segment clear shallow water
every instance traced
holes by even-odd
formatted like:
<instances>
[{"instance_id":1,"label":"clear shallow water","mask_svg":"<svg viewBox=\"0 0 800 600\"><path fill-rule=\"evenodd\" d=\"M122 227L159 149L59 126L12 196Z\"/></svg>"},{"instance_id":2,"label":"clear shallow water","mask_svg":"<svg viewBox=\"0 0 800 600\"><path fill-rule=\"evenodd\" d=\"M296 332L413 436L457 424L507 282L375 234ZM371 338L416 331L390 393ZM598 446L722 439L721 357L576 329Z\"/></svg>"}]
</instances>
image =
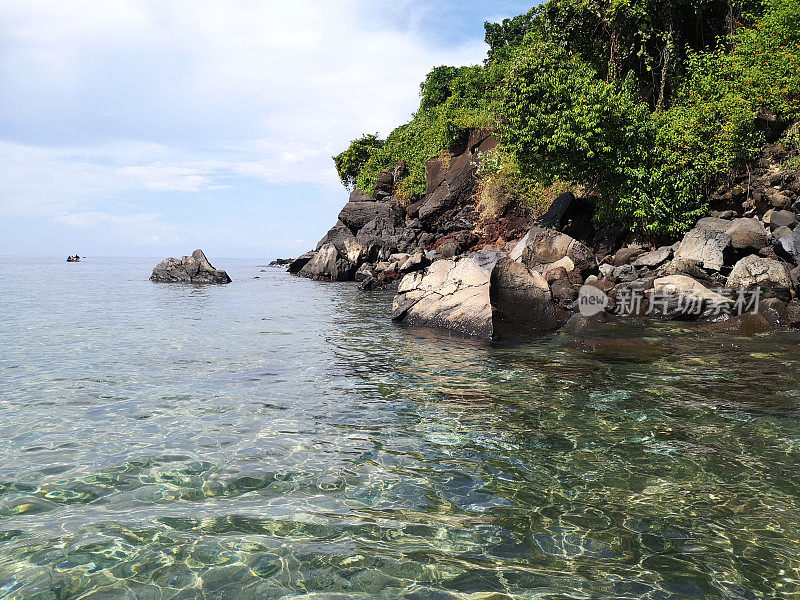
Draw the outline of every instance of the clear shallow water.
<instances>
[{"instance_id":1,"label":"clear shallow water","mask_svg":"<svg viewBox=\"0 0 800 600\"><path fill-rule=\"evenodd\" d=\"M496 345L392 325L388 319L391 293L363 294L350 285L313 283L249 261L216 260L235 280L227 288L154 284L146 280L156 260L92 259L75 265L52 259L5 259L0 319L0 599L355 598L407 599L732 598L800 597L800 333L782 333L746 339L708 335L672 326L645 330L611 329L604 338L575 340L560 332L526 345Z\"/></svg>"}]
</instances>

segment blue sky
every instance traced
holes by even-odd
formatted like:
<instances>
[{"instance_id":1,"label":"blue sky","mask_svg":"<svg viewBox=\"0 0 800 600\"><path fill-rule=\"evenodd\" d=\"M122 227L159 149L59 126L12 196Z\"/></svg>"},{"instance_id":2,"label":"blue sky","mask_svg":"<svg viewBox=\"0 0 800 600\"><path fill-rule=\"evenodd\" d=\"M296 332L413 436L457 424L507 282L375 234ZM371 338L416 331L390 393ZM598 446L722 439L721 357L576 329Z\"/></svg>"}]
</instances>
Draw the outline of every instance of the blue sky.
<instances>
[{"instance_id":1,"label":"blue sky","mask_svg":"<svg viewBox=\"0 0 800 600\"><path fill-rule=\"evenodd\" d=\"M336 177L330 158L363 132L387 133L407 119L418 104L418 84L433 65L479 63L485 54L482 22L524 13L531 2L439 0L215 0L27 0L0 4L0 254L161 256L185 254L198 247L217 257L269 257L295 255L312 246L332 224L347 196Z\"/></svg>"}]
</instances>

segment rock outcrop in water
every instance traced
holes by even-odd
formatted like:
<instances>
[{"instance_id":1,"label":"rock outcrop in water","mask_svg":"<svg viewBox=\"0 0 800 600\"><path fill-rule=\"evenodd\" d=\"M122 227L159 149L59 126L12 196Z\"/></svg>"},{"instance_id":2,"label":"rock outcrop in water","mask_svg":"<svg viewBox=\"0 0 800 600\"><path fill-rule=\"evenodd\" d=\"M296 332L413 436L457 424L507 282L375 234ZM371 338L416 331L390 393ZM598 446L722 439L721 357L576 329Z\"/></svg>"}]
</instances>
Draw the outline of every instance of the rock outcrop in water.
<instances>
[{"instance_id":1,"label":"rock outcrop in water","mask_svg":"<svg viewBox=\"0 0 800 600\"><path fill-rule=\"evenodd\" d=\"M393 303L392 317L397 321L403 320L412 325L447 328L478 337L493 339L503 337L511 330L534 332L552 329L563 323L567 318L551 301L551 293L547 282L541 274L509 259L500 252L488 250L450 260L444 259L434 262L426 271L407 275L403 278Z\"/></svg>"},{"instance_id":2,"label":"rock outcrop in water","mask_svg":"<svg viewBox=\"0 0 800 600\"><path fill-rule=\"evenodd\" d=\"M165 283L189 283L212 284L227 284L232 282L226 271L215 269L207 259L202 250L198 249L193 252L191 256L185 256L181 259L167 258L155 267L150 278L152 282Z\"/></svg>"},{"instance_id":3,"label":"rock outcrop in water","mask_svg":"<svg viewBox=\"0 0 800 600\"><path fill-rule=\"evenodd\" d=\"M476 200L476 167L482 152L497 145L492 136L475 131L464 145L443 159L432 159L426 166L426 194L406 207L392 193L407 171L400 165L392 172L381 173L374 197L356 189L339 215L337 223L319 243L316 249L289 263L289 271L318 280L357 281L364 290L399 282L393 306L393 319L412 325L441 327L484 338L522 337L559 327L580 309L585 297L603 298L600 310L620 316L719 322L735 317L747 326L732 325L719 331L761 331L765 326L800 326L800 226L800 178L797 173L781 171L774 147L767 147L757 168L729 182L709 199L715 209L679 240L663 240L660 246L621 230L594 228L592 200L565 193L558 197L544 215L535 220L509 206L495 207L490 219ZM737 316L757 309L764 314L757 321ZM759 290L755 303L744 303L745 294Z\"/></svg>"}]
</instances>

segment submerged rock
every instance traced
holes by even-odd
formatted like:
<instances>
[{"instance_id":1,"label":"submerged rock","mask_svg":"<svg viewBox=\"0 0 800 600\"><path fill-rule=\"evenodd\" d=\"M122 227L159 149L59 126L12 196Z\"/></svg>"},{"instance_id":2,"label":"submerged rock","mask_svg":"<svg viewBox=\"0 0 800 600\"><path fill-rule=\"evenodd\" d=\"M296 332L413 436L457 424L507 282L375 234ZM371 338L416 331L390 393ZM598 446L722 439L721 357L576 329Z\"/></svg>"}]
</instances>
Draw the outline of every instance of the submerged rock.
<instances>
[{"instance_id":1,"label":"submerged rock","mask_svg":"<svg viewBox=\"0 0 800 600\"><path fill-rule=\"evenodd\" d=\"M185 256L181 259L167 258L155 267L150 278L151 281L161 283L191 283L214 284L228 284L232 281L225 271L215 269L207 259L202 250L198 249L193 252L191 256Z\"/></svg>"},{"instance_id":2,"label":"submerged rock","mask_svg":"<svg viewBox=\"0 0 800 600\"><path fill-rule=\"evenodd\" d=\"M605 360L623 360L627 362L650 362L670 354L669 348L640 338L597 337L599 338L578 338L573 341L573 346L592 357Z\"/></svg>"},{"instance_id":3,"label":"submerged rock","mask_svg":"<svg viewBox=\"0 0 800 600\"><path fill-rule=\"evenodd\" d=\"M731 318L724 321L707 325L707 329L715 332L746 336L754 335L773 331L774 327L765 316L761 314L746 313Z\"/></svg>"}]
</instances>

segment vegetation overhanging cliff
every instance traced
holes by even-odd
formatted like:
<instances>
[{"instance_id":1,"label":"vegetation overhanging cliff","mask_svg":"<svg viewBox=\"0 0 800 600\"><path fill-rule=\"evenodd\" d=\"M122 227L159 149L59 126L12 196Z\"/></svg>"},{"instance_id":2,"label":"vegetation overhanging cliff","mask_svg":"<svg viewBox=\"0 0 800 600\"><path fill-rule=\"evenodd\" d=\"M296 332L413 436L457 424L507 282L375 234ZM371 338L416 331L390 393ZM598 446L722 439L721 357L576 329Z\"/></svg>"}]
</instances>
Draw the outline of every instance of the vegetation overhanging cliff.
<instances>
[{"instance_id":1,"label":"vegetation overhanging cliff","mask_svg":"<svg viewBox=\"0 0 800 600\"><path fill-rule=\"evenodd\" d=\"M736 171L758 156L766 141L774 141L800 113L800 4L793 0L551 0L523 15L485 26L489 53L483 65L457 68L444 66L433 69L421 85L421 105L410 122L397 128L384 141L374 134L361 137L334 159L344 186L374 193L380 174L404 161L409 175L399 180L393 196L410 205L426 193L425 163L457 146L474 130L490 131L500 144L480 156L479 176L482 195L507 197L520 208L535 213L543 211L556 191L578 188L598 199L596 217L599 225L620 227L653 237L674 237L688 230L707 209L707 198ZM800 145L796 132L783 140L791 147Z\"/></svg>"}]
</instances>

